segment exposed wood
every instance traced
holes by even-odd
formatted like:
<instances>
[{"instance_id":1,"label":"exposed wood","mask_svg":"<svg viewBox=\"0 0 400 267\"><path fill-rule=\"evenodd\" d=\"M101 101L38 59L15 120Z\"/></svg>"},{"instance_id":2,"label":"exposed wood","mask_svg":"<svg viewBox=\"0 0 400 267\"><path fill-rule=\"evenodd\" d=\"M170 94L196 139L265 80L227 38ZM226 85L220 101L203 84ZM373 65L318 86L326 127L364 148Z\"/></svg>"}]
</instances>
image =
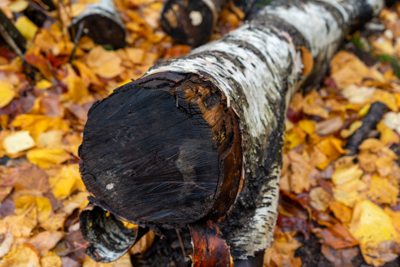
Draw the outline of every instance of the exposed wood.
<instances>
[{"instance_id":1,"label":"exposed wood","mask_svg":"<svg viewBox=\"0 0 400 267\"><path fill-rule=\"evenodd\" d=\"M70 31L76 33L78 30L80 24L84 24L83 33L93 39L94 43L105 45L111 45L115 49L121 48L125 46L125 27L119 14L115 7L113 0L99 0L98 3L87 4L85 11L84 11L72 20ZM72 39L76 39L74 35Z\"/></svg>"},{"instance_id":2,"label":"exposed wood","mask_svg":"<svg viewBox=\"0 0 400 267\"><path fill-rule=\"evenodd\" d=\"M207 267L211 266L222 267L232 267L234 266L232 258L229 252L229 248L225 242L220 231L216 225L211 221L207 221L206 223L190 225L190 229L194 250L192 262L193 266L200 267Z\"/></svg>"},{"instance_id":3,"label":"exposed wood","mask_svg":"<svg viewBox=\"0 0 400 267\"><path fill-rule=\"evenodd\" d=\"M317 82L324 74L330 60L346 35L359 22L378 14L383 6L383 0L314 1L278 0L263 9L247 24L217 40L196 49L186 56L156 65L142 78L116 89L108 98L94 104L89 113L80 150L81 163L80 168L85 185L94 196L90 201L124 219L148 226L157 232L159 228L171 228L212 220L216 223L228 245L234 260L243 259L267 248L272 241L273 231L276 222L286 109L293 94L307 81ZM313 58L312 68L307 74L301 60L309 50Z\"/></svg>"},{"instance_id":4,"label":"exposed wood","mask_svg":"<svg viewBox=\"0 0 400 267\"><path fill-rule=\"evenodd\" d=\"M195 47L205 43L209 40L220 13L227 1L225 0L167 0L163 9L160 22L163 29L168 34L177 42L186 44Z\"/></svg>"},{"instance_id":5,"label":"exposed wood","mask_svg":"<svg viewBox=\"0 0 400 267\"><path fill-rule=\"evenodd\" d=\"M387 106L381 102L374 102L371 106L367 114L362 120L362 126L358 129L349 137L346 145L346 149L350 150L349 155L354 155L358 150L358 148L361 144L368 136L371 130L375 129L376 125L382 120L383 116L387 110Z\"/></svg>"}]
</instances>

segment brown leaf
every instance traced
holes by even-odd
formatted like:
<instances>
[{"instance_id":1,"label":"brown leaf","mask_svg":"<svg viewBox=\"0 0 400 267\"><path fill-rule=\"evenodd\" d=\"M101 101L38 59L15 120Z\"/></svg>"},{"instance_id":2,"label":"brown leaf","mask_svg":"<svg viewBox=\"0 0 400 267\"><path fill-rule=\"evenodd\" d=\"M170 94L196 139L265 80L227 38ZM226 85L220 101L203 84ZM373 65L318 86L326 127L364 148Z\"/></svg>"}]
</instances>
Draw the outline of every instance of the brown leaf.
<instances>
[{"instance_id":1,"label":"brown leaf","mask_svg":"<svg viewBox=\"0 0 400 267\"><path fill-rule=\"evenodd\" d=\"M350 234L346 228L345 228L340 224L336 224L332 226L325 229L317 228L313 228L312 232L322 238L323 238L325 244L329 245L335 249L340 249L352 247L358 245L358 241Z\"/></svg>"},{"instance_id":2,"label":"brown leaf","mask_svg":"<svg viewBox=\"0 0 400 267\"><path fill-rule=\"evenodd\" d=\"M29 243L33 245L37 250L41 256L43 256L50 250L56 246L56 245L61 239L64 235L62 232L54 232L46 231L38 234L33 237L29 240Z\"/></svg>"}]
</instances>

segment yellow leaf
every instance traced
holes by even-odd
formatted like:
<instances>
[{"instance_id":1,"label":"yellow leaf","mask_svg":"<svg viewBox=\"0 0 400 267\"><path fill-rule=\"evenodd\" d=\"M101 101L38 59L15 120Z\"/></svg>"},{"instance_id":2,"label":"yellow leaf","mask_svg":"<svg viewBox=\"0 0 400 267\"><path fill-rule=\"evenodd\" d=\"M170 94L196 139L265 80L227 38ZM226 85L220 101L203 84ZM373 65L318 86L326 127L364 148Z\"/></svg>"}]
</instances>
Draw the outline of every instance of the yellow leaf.
<instances>
[{"instance_id":1,"label":"yellow leaf","mask_svg":"<svg viewBox=\"0 0 400 267\"><path fill-rule=\"evenodd\" d=\"M77 76L69 75L67 79L68 95L69 98L75 102L78 102L84 98L84 97L89 95L88 89L85 85L85 84L81 78Z\"/></svg>"},{"instance_id":2,"label":"yellow leaf","mask_svg":"<svg viewBox=\"0 0 400 267\"><path fill-rule=\"evenodd\" d=\"M345 183L350 183L359 180L363 174L363 172L358 166L358 165L351 166L353 167L343 169L335 170L334 174L332 176L332 182L337 186L341 186L347 184Z\"/></svg>"},{"instance_id":3,"label":"yellow leaf","mask_svg":"<svg viewBox=\"0 0 400 267\"><path fill-rule=\"evenodd\" d=\"M128 253L126 254L117 260L113 262L109 263L102 263L96 262L86 255L85 259L83 263L83 267L132 267L129 254Z\"/></svg>"},{"instance_id":4,"label":"yellow leaf","mask_svg":"<svg viewBox=\"0 0 400 267\"><path fill-rule=\"evenodd\" d=\"M360 109L358 113L356 114L361 117L365 116L368 112L371 106L371 104L368 104L366 105Z\"/></svg>"},{"instance_id":5,"label":"yellow leaf","mask_svg":"<svg viewBox=\"0 0 400 267\"><path fill-rule=\"evenodd\" d=\"M58 164L64 162L70 158L70 155L63 149L34 149L29 151L28 150L27 156L28 160L32 163L40 167L45 169L53 167Z\"/></svg>"},{"instance_id":6,"label":"yellow leaf","mask_svg":"<svg viewBox=\"0 0 400 267\"><path fill-rule=\"evenodd\" d=\"M29 134L29 131L18 131L6 137L3 141L3 146L7 153L10 154L15 154L20 152L31 148L35 146L35 142Z\"/></svg>"},{"instance_id":7,"label":"yellow leaf","mask_svg":"<svg viewBox=\"0 0 400 267\"><path fill-rule=\"evenodd\" d=\"M52 83L44 79L40 80L40 81L36 83L37 88L42 89L47 89L51 87L52 85Z\"/></svg>"},{"instance_id":8,"label":"yellow leaf","mask_svg":"<svg viewBox=\"0 0 400 267\"><path fill-rule=\"evenodd\" d=\"M374 153L376 153L385 146L380 140L372 138L370 138L363 141L363 142L359 147L360 150L368 150Z\"/></svg>"},{"instance_id":9,"label":"yellow leaf","mask_svg":"<svg viewBox=\"0 0 400 267\"><path fill-rule=\"evenodd\" d=\"M11 126L20 128L22 130L26 130L30 132L31 136L35 139L40 133L51 130L60 130L65 132L69 130L69 126L65 121L60 118L57 118L41 115L22 114L17 116L15 120L12 122Z\"/></svg>"},{"instance_id":10,"label":"yellow leaf","mask_svg":"<svg viewBox=\"0 0 400 267\"><path fill-rule=\"evenodd\" d=\"M285 143L288 143L289 145L289 150L291 150L301 143L305 140L306 135L303 131L299 126L295 126L291 131L286 133Z\"/></svg>"},{"instance_id":11,"label":"yellow leaf","mask_svg":"<svg viewBox=\"0 0 400 267\"><path fill-rule=\"evenodd\" d=\"M340 132L340 136L345 139L352 135L354 132L362 126L362 121L355 121L350 125L349 129L344 129Z\"/></svg>"},{"instance_id":12,"label":"yellow leaf","mask_svg":"<svg viewBox=\"0 0 400 267\"><path fill-rule=\"evenodd\" d=\"M16 28L17 28L24 37L29 40L33 39L38 29L38 28L30 19L25 16L20 16L15 23Z\"/></svg>"},{"instance_id":13,"label":"yellow leaf","mask_svg":"<svg viewBox=\"0 0 400 267\"><path fill-rule=\"evenodd\" d=\"M327 156L328 160L323 163L318 164L317 166L319 169L323 169L327 167L331 161L336 159L346 152L342 149L342 141L339 139L330 136L326 138L325 138L320 142L317 144L317 148L323 153Z\"/></svg>"},{"instance_id":14,"label":"yellow leaf","mask_svg":"<svg viewBox=\"0 0 400 267\"><path fill-rule=\"evenodd\" d=\"M136 48L125 48L126 51L129 59L132 63L136 64L140 64L142 63L144 59L145 53L144 49Z\"/></svg>"},{"instance_id":15,"label":"yellow leaf","mask_svg":"<svg viewBox=\"0 0 400 267\"><path fill-rule=\"evenodd\" d=\"M400 236L393 224L391 217L385 213L382 209L370 201L366 200L359 202L355 205L352 218L349 229L351 234L360 242L360 247L363 255L368 264L372 264L376 266L381 265L387 261L391 261L398 256L393 251L394 243L399 242Z\"/></svg>"},{"instance_id":16,"label":"yellow leaf","mask_svg":"<svg viewBox=\"0 0 400 267\"><path fill-rule=\"evenodd\" d=\"M356 204L353 211L353 217L350 224L350 229L349 229L353 236L357 238L362 244L370 243L377 244L383 241L399 241L399 234L393 226L391 218L380 208L376 205L370 201L365 200Z\"/></svg>"},{"instance_id":17,"label":"yellow leaf","mask_svg":"<svg viewBox=\"0 0 400 267\"><path fill-rule=\"evenodd\" d=\"M81 77L83 81L87 88L90 84L99 84L100 82L96 75L93 73L91 69L82 62L75 60L72 63L79 71Z\"/></svg>"},{"instance_id":18,"label":"yellow leaf","mask_svg":"<svg viewBox=\"0 0 400 267\"><path fill-rule=\"evenodd\" d=\"M50 202L48 198L44 197L39 197L31 195L27 195L20 197L15 203L15 214L19 215L23 215L28 210L32 209L32 211L36 212L37 216L37 220L40 222L43 222L48 219L51 213L52 209L51 203Z\"/></svg>"},{"instance_id":19,"label":"yellow leaf","mask_svg":"<svg viewBox=\"0 0 400 267\"><path fill-rule=\"evenodd\" d=\"M37 147L40 148L50 148L48 149L55 148L61 148L63 147L62 140L63 132L58 130L51 130L53 131L44 132L40 133L37 138Z\"/></svg>"},{"instance_id":20,"label":"yellow leaf","mask_svg":"<svg viewBox=\"0 0 400 267\"><path fill-rule=\"evenodd\" d=\"M313 188L310 192L309 195L311 199L310 204L316 209L320 211L325 211L328 207L329 203L332 199L332 196L326 191L321 187L315 187L317 188Z\"/></svg>"},{"instance_id":21,"label":"yellow leaf","mask_svg":"<svg viewBox=\"0 0 400 267\"><path fill-rule=\"evenodd\" d=\"M39 258L38 253L28 246L21 246L23 247L18 247L18 248L15 252L10 254L3 258L0 262L0 267L8 267L12 266L15 267L40 267Z\"/></svg>"},{"instance_id":22,"label":"yellow leaf","mask_svg":"<svg viewBox=\"0 0 400 267\"><path fill-rule=\"evenodd\" d=\"M299 121L299 126L302 130L308 134L312 134L313 133L315 128L315 123L316 125L315 121L309 120L303 120Z\"/></svg>"},{"instance_id":23,"label":"yellow leaf","mask_svg":"<svg viewBox=\"0 0 400 267\"><path fill-rule=\"evenodd\" d=\"M4 107L10 103L16 95L12 84L10 82L2 81L0 79L0 108Z\"/></svg>"},{"instance_id":24,"label":"yellow leaf","mask_svg":"<svg viewBox=\"0 0 400 267\"><path fill-rule=\"evenodd\" d=\"M46 255L42 257L40 262L42 267L62 267L62 263L61 259L58 255L51 251L46 254Z\"/></svg>"},{"instance_id":25,"label":"yellow leaf","mask_svg":"<svg viewBox=\"0 0 400 267\"><path fill-rule=\"evenodd\" d=\"M395 133L392 129L387 126L386 125L384 121L383 120L377 124L377 129L380 133L380 141L385 145L387 145L391 143L399 143L400 140L398 134Z\"/></svg>"},{"instance_id":26,"label":"yellow leaf","mask_svg":"<svg viewBox=\"0 0 400 267\"><path fill-rule=\"evenodd\" d=\"M72 164L67 166L63 166L63 167L58 175L53 177L50 177L49 180L51 188L53 194L56 198L61 200L66 198L75 190L84 191L85 188L80 176L78 164Z\"/></svg>"},{"instance_id":27,"label":"yellow leaf","mask_svg":"<svg viewBox=\"0 0 400 267\"><path fill-rule=\"evenodd\" d=\"M332 211L336 218L340 220L342 223L346 224L350 222L352 215L352 210L347 206L339 202L330 202L329 205L330 210Z\"/></svg>"},{"instance_id":28,"label":"yellow leaf","mask_svg":"<svg viewBox=\"0 0 400 267\"><path fill-rule=\"evenodd\" d=\"M391 183L388 179L379 177L378 175L375 175L371 180L370 188L367 194L368 197L375 202L377 202L383 204L395 205L397 202L397 197L399 193L398 183L395 184Z\"/></svg>"},{"instance_id":29,"label":"yellow leaf","mask_svg":"<svg viewBox=\"0 0 400 267\"><path fill-rule=\"evenodd\" d=\"M112 78L122 73L124 69L121 65L122 60L117 55L114 51L107 51L100 46L96 46L96 47L92 49L89 53L87 57L87 64L90 69L96 74L104 78Z\"/></svg>"},{"instance_id":30,"label":"yellow leaf","mask_svg":"<svg viewBox=\"0 0 400 267\"><path fill-rule=\"evenodd\" d=\"M29 4L28 1L22 0L18 0L14 2L13 2L8 5L8 8L13 12L21 13L23 11L27 8Z\"/></svg>"}]
</instances>

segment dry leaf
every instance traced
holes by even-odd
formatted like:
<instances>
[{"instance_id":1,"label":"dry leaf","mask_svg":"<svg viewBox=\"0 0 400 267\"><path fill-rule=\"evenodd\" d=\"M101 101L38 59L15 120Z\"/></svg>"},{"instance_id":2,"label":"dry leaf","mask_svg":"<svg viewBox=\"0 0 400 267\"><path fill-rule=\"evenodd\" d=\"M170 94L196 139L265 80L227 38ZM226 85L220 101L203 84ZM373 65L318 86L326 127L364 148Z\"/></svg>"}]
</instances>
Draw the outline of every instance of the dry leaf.
<instances>
[{"instance_id":1,"label":"dry leaf","mask_svg":"<svg viewBox=\"0 0 400 267\"><path fill-rule=\"evenodd\" d=\"M48 252L47 254L42 257L40 263L41 263L41 267L62 267L62 263L61 259L58 255L53 252Z\"/></svg>"},{"instance_id":2,"label":"dry leaf","mask_svg":"<svg viewBox=\"0 0 400 267\"><path fill-rule=\"evenodd\" d=\"M0 80L0 108L2 108L9 104L13 99L16 95L12 83Z\"/></svg>"},{"instance_id":3,"label":"dry leaf","mask_svg":"<svg viewBox=\"0 0 400 267\"><path fill-rule=\"evenodd\" d=\"M61 200L66 198L75 190L85 191L85 188L80 176L78 164L72 164L67 166L63 166L60 172L57 176L51 177L49 179L50 184L51 188L53 194L56 198Z\"/></svg>"},{"instance_id":4,"label":"dry leaf","mask_svg":"<svg viewBox=\"0 0 400 267\"><path fill-rule=\"evenodd\" d=\"M10 154L15 154L31 148L35 146L35 142L29 134L29 131L18 131L6 137L3 141L3 146L7 153Z\"/></svg>"},{"instance_id":5,"label":"dry leaf","mask_svg":"<svg viewBox=\"0 0 400 267\"><path fill-rule=\"evenodd\" d=\"M104 78L112 78L122 73L124 69L121 65L121 60L114 51L107 51L100 46L97 46L91 50L88 55L87 60L87 66L96 74Z\"/></svg>"},{"instance_id":6,"label":"dry leaf","mask_svg":"<svg viewBox=\"0 0 400 267\"><path fill-rule=\"evenodd\" d=\"M21 247L20 247L14 252L10 254L3 258L0 262L0 267L11 267L9 266L18 267L40 267L39 256L38 256L36 251L34 251L31 247L27 246L23 246Z\"/></svg>"},{"instance_id":7,"label":"dry leaf","mask_svg":"<svg viewBox=\"0 0 400 267\"><path fill-rule=\"evenodd\" d=\"M31 238L30 237L29 243L35 247L38 252L41 256L48 254L49 250L50 250L56 246L56 245L61 239L64 235L63 232L54 232L46 231L38 234Z\"/></svg>"},{"instance_id":8,"label":"dry leaf","mask_svg":"<svg viewBox=\"0 0 400 267\"><path fill-rule=\"evenodd\" d=\"M318 135L322 136L326 136L334 133L341 129L341 126L342 128L344 122L342 118L340 117L334 117L321 122L320 122L315 125L315 131Z\"/></svg>"},{"instance_id":9,"label":"dry leaf","mask_svg":"<svg viewBox=\"0 0 400 267\"><path fill-rule=\"evenodd\" d=\"M28 160L32 163L40 167L40 168L47 169L53 167L58 164L62 163L66 161L70 158L70 155L63 149L33 149L29 151L28 150L27 156Z\"/></svg>"}]
</instances>

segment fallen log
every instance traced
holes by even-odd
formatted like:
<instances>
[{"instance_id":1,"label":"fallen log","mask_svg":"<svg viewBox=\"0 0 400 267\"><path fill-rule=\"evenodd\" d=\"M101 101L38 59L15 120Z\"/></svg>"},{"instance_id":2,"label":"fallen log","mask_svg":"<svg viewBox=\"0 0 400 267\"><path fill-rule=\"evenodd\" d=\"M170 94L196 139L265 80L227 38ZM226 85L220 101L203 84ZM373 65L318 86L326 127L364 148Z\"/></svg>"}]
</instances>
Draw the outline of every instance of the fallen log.
<instances>
[{"instance_id":1,"label":"fallen log","mask_svg":"<svg viewBox=\"0 0 400 267\"><path fill-rule=\"evenodd\" d=\"M200 224L209 220L214 221L227 245L234 260L244 260L269 246L272 240L274 227L276 222L286 111L292 96L304 84L311 81L316 82L324 75L330 60L346 35L353 27L379 13L383 5L383 0L311 1L296 1L278 0L263 9L248 23L218 40L195 49L188 55L156 65L143 77L117 89L107 98L95 103L90 110L79 153L81 158L80 169L85 186L94 195L88 198L95 205L125 220L149 227L158 234L162 234L162 229L176 228L188 224Z\"/></svg>"},{"instance_id":2,"label":"fallen log","mask_svg":"<svg viewBox=\"0 0 400 267\"><path fill-rule=\"evenodd\" d=\"M164 31L173 38L176 42L185 44L196 47L205 43L210 39L212 32L221 11L227 2L226 0L195 0L191 1L185 0L167 0L164 6L160 20L160 23Z\"/></svg>"},{"instance_id":3,"label":"fallen log","mask_svg":"<svg viewBox=\"0 0 400 267\"><path fill-rule=\"evenodd\" d=\"M126 45L125 40L125 27L119 14L115 7L113 0L100 0L96 3L87 4L85 10L76 17L72 19L72 22L69 30L72 36L72 39L76 39L76 34L82 29L82 33L92 38L95 43L103 45L111 45L115 50L123 47Z\"/></svg>"}]
</instances>

